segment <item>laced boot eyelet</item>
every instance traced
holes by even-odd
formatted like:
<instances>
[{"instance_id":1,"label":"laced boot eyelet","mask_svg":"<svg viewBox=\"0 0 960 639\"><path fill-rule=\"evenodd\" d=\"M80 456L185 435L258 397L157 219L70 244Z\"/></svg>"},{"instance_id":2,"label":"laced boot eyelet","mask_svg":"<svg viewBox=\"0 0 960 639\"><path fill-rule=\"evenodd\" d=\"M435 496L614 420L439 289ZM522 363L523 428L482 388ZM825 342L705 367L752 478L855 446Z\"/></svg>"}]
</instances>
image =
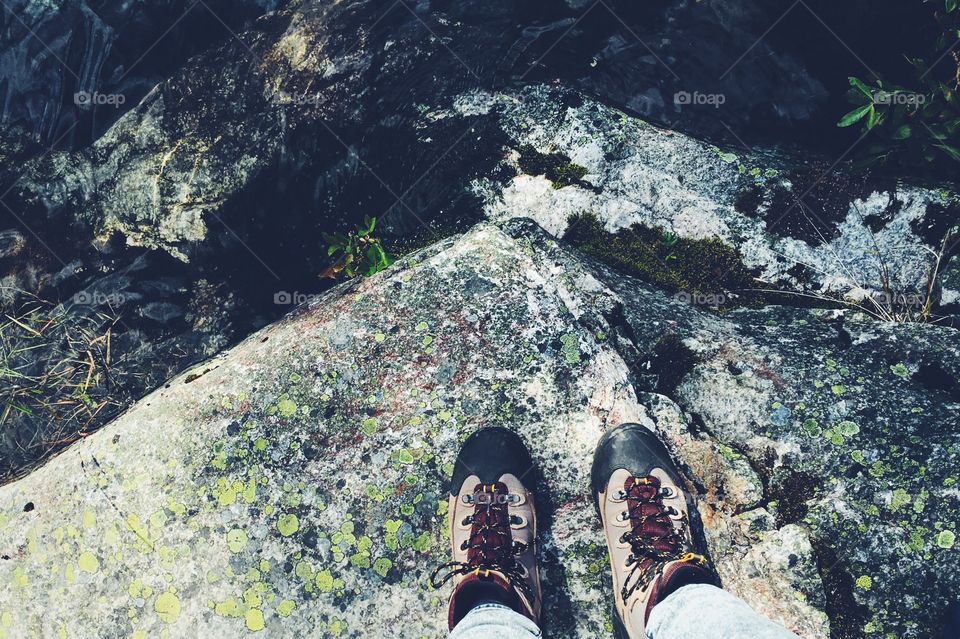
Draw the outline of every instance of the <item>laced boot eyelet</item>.
<instances>
[{"instance_id":1,"label":"laced boot eyelet","mask_svg":"<svg viewBox=\"0 0 960 639\"><path fill-rule=\"evenodd\" d=\"M474 500L473 495L469 494L464 494L462 497L462 502L465 504L469 504L467 505L473 504Z\"/></svg>"},{"instance_id":2,"label":"laced boot eyelet","mask_svg":"<svg viewBox=\"0 0 960 639\"><path fill-rule=\"evenodd\" d=\"M622 522L624 521L628 521L629 519L629 512L627 511L623 511L617 516L617 520Z\"/></svg>"},{"instance_id":3,"label":"laced boot eyelet","mask_svg":"<svg viewBox=\"0 0 960 639\"><path fill-rule=\"evenodd\" d=\"M663 486L658 491L661 498L672 498L676 494L672 488L667 486Z\"/></svg>"},{"instance_id":4,"label":"laced boot eyelet","mask_svg":"<svg viewBox=\"0 0 960 639\"><path fill-rule=\"evenodd\" d=\"M464 551L468 550L469 546L469 541L465 540L460 546L460 551Z\"/></svg>"},{"instance_id":5,"label":"laced boot eyelet","mask_svg":"<svg viewBox=\"0 0 960 639\"><path fill-rule=\"evenodd\" d=\"M473 521L473 515L469 515L463 519L461 523L461 525L466 526L471 525Z\"/></svg>"}]
</instances>

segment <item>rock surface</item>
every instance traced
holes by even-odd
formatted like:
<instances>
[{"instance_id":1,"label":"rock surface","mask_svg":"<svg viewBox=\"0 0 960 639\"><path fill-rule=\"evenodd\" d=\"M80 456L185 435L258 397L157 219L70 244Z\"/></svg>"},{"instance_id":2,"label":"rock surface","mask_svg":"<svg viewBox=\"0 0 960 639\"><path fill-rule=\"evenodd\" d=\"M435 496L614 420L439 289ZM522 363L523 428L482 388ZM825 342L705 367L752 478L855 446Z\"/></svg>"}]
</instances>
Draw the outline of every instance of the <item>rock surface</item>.
<instances>
[{"instance_id":1,"label":"rock surface","mask_svg":"<svg viewBox=\"0 0 960 639\"><path fill-rule=\"evenodd\" d=\"M344 2L249 0L165 1L15 0L1 16L0 67L4 73L0 171L0 240L18 231L22 240L0 247L0 311L15 316L36 297L65 311L67 324L97 319L111 334L111 365L101 367L99 392L121 408L171 375L262 327L289 309L277 297L317 293L328 287L316 277L330 266L324 233L350 230L369 214L394 252L404 252L468 228L482 219L529 215L557 236L571 237L568 216L591 213L610 237L640 229L657 248L673 241L712 242L727 253L709 270L739 273L735 281L707 281L692 289L673 285L671 293L741 302L767 288L786 293L788 303L833 307L839 298L868 307L901 298L914 313L930 300L933 314L950 317L960 309L956 263L940 281L932 277L936 254L956 253L957 192L851 174L836 160L848 145L833 121L846 106L837 94L837 52L888 50L883 28L911 26L909 11L864 2L749 3L741 0L558 2ZM25 412L9 417L0 446L0 478L21 471L71 437L83 436L113 414L104 409L89 419L43 420ZM804 130L813 129L839 145L819 161L807 160ZM724 95L724 108L674 102L676 92ZM73 93L123 95L123 105L76 105ZM815 47L794 42L782 28L819 38ZM711 136L717 147L680 132ZM843 43L823 27L832 24Z\"/></svg>"},{"instance_id":2,"label":"rock surface","mask_svg":"<svg viewBox=\"0 0 960 639\"><path fill-rule=\"evenodd\" d=\"M234 636L261 631L270 636L373 636L388 627L398 637L444 637L443 608L447 591L430 592L425 577L445 556L442 482L462 438L481 425L507 424L531 443L543 481L542 569L546 584L545 628L552 636L595 637L609 633L609 586L602 543L586 489L592 447L607 427L636 420L659 432L688 474L725 587L805 637L854 637L869 632L916 638L932 636L943 604L957 591L960 559L956 545L960 352L951 328L882 325L844 312L774 307L716 315L693 308L581 257L528 222L514 220L500 226L487 224L414 254L373 278L348 282L149 395L112 424L74 446L28 477L0 489L0 633L13 637L67 633L69 637Z\"/></svg>"},{"instance_id":3,"label":"rock surface","mask_svg":"<svg viewBox=\"0 0 960 639\"><path fill-rule=\"evenodd\" d=\"M46 147L73 148L84 146L104 132L123 112L135 105L157 81L192 56L264 12L277 8L277 0L241 0L229 3L214 0L200 4L177 0L110 2L99 0L10 0L0 15L0 66L4 78L0 119L6 127L16 126L27 137Z\"/></svg>"}]
</instances>

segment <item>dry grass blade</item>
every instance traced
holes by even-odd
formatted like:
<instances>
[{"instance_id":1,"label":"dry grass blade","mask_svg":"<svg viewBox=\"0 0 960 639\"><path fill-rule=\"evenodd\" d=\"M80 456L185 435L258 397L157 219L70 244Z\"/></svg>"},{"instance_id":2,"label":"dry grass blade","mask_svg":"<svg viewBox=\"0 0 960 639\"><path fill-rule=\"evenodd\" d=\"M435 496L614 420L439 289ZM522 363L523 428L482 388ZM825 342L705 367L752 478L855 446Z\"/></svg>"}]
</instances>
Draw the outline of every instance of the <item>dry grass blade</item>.
<instances>
[{"instance_id":1,"label":"dry grass blade","mask_svg":"<svg viewBox=\"0 0 960 639\"><path fill-rule=\"evenodd\" d=\"M112 381L109 368L112 328L119 318L92 310L81 314L33 297L15 312L6 312L0 324L0 433L5 443L0 463L0 483L12 480L58 449L83 437L112 416L115 410L124 404L123 390Z\"/></svg>"}]
</instances>

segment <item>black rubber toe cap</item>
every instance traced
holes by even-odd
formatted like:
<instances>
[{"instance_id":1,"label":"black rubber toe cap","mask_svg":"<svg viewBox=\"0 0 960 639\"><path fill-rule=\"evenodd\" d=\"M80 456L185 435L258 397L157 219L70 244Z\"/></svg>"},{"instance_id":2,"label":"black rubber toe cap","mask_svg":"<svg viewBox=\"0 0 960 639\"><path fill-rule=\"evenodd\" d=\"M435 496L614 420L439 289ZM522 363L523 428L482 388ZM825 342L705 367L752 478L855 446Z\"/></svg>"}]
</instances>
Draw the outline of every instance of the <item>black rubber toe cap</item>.
<instances>
[{"instance_id":1,"label":"black rubber toe cap","mask_svg":"<svg viewBox=\"0 0 960 639\"><path fill-rule=\"evenodd\" d=\"M628 470L634 476L641 477L646 476L655 468L660 468L668 472L679 486L683 485L676 469L666 449L655 434L642 425L634 423L625 423L605 433L598 444L594 457L591 476L591 484L595 503L599 503L598 495L605 491L610 478L614 471L622 468Z\"/></svg>"},{"instance_id":2,"label":"black rubber toe cap","mask_svg":"<svg viewBox=\"0 0 960 639\"><path fill-rule=\"evenodd\" d=\"M457 457L449 488L451 496L459 494L464 480L471 475L477 475L482 483L494 483L504 474L513 474L522 481L528 490L532 490L531 484L534 476L532 459L521 438L511 430L499 427L487 427L474 432L464 443Z\"/></svg>"}]
</instances>

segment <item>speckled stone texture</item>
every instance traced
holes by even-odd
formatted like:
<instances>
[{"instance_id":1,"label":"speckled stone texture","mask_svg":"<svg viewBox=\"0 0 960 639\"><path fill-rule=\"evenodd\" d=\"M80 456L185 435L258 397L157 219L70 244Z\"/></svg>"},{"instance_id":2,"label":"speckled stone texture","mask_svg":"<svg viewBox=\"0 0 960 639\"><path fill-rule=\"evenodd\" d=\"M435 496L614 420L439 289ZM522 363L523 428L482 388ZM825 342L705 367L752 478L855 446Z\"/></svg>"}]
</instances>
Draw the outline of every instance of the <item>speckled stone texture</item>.
<instances>
[{"instance_id":1,"label":"speckled stone texture","mask_svg":"<svg viewBox=\"0 0 960 639\"><path fill-rule=\"evenodd\" d=\"M858 636L870 630L899 637L930 637L941 605L957 585L958 361L957 339L949 328L888 326L832 311L773 308L717 315L699 311L584 259L528 221L485 224L414 254L372 278L348 282L144 398L123 416L0 493L0 636L172 637L261 635L275 637L445 637L445 590L431 591L425 577L447 557L443 485L461 440L478 427L497 424L515 429L530 444L541 477L541 569L545 584L545 628L554 638L609 636L609 579L602 539L587 488L592 449L606 428L637 420L661 434L690 480L725 587L805 637Z\"/></svg>"}]
</instances>

